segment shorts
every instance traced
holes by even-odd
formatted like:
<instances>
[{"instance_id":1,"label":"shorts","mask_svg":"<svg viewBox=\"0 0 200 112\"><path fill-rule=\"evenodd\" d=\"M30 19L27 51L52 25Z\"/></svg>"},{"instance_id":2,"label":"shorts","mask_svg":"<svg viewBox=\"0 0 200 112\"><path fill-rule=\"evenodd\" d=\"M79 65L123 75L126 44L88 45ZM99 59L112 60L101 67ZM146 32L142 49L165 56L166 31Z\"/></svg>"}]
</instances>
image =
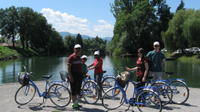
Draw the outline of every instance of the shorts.
<instances>
[{"instance_id":1,"label":"shorts","mask_svg":"<svg viewBox=\"0 0 200 112\"><path fill-rule=\"evenodd\" d=\"M82 81L83 78L81 73L72 73L73 80L73 84L71 81L70 84L72 95L73 96L75 96L80 94Z\"/></svg>"},{"instance_id":2,"label":"shorts","mask_svg":"<svg viewBox=\"0 0 200 112\"><path fill-rule=\"evenodd\" d=\"M135 88L139 89L139 90L144 88L145 84L145 82L142 82L142 80L143 76L137 76L137 80L136 78L137 82L139 82L139 83L135 85Z\"/></svg>"},{"instance_id":3,"label":"shorts","mask_svg":"<svg viewBox=\"0 0 200 112\"><path fill-rule=\"evenodd\" d=\"M151 72L150 70L149 75L154 77L153 78L152 80L162 80L162 78L163 72Z\"/></svg>"}]
</instances>

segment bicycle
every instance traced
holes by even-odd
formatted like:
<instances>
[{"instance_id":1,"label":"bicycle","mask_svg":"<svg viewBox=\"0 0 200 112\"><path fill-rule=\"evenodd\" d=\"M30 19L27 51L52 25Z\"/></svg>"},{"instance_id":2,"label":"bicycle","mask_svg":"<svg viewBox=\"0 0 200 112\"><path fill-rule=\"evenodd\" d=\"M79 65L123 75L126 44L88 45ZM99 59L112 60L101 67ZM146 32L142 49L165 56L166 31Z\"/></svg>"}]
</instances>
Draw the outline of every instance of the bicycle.
<instances>
[{"instance_id":1,"label":"bicycle","mask_svg":"<svg viewBox=\"0 0 200 112\"><path fill-rule=\"evenodd\" d=\"M189 96L189 89L187 85L185 80L180 78L169 78L169 76L175 74L172 72L165 72L165 75L166 73L168 78L164 80L161 81L167 84L171 87L172 91L174 97L172 99L172 103L179 104L183 104L188 100Z\"/></svg>"},{"instance_id":2,"label":"bicycle","mask_svg":"<svg viewBox=\"0 0 200 112\"><path fill-rule=\"evenodd\" d=\"M100 89L96 82L90 78L90 75L89 77L85 77L82 82L82 84L80 96L84 98L85 101L89 104L93 104L97 103L97 102L99 99L100 98L99 93L99 89ZM115 80L116 80L113 76L107 75L105 76L103 76L102 81L102 91L104 94L106 90L114 86ZM69 79L65 77L67 77L67 72L65 71L61 71L60 74L62 81L66 83L65 85L69 88L69 80L66 79ZM102 72L105 73L106 73L106 71Z\"/></svg>"},{"instance_id":3,"label":"bicycle","mask_svg":"<svg viewBox=\"0 0 200 112\"><path fill-rule=\"evenodd\" d=\"M115 86L107 90L105 94L103 95L102 99L102 103L104 107L105 108L109 110L113 110L119 108L124 103L129 104L129 106L127 110L125 111L129 110L130 106L137 106L140 112L145 112L149 111L156 112L156 111L161 112L162 110L162 103L160 97L159 99L159 95L150 88L143 87L139 88L134 88L133 94L133 97L129 99L127 98L126 89L123 89L118 82L119 81L116 81ZM128 83L131 82L134 86L135 87L136 84L139 84L133 81L127 81L129 82L126 84L130 84Z\"/></svg>"},{"instance_id":4,"label":"bicycle","mask_svg":"<svg viewBox=\"0 0 200 112\"><path fill-rule=\"evenodd\" d=\"M147 79L146 83L145 81L145 86L148 88L150 88L158 94L162 102L162 105L166 105L170 103L171 103L171 102L173 98L173 92L169 84L168 84L164 82L159 80L153 80L155 81L150 80L154 77L148 76Z\"/></svg>"},{"instance_id":5,"label":"bicycle","mask_svg":"<svg viewBox=\"0 0 200 112\"><path fill-rule=\"evenodd\" d=\"M49 79L53 76L51 75L46 75L42 77L46 80L45 87L45 88L44 92L40 92L39 87L32 81L30 77L32 73L33 72L22 72L18 73L18 78L19 82L21 85L21 87L16 91L15 96L15 102L19 105L23 105L27 104L32 101L37 91L38 96L43 98L43 102L42 105L44 102L44 100L49 99L50 99L52 103L59 107L64 107L68 105L70 103L71 99L70 94L71 96L71 94L68 88L65 87L62 83L63 82L55 81L49 82Z\"/></svg>"}]
</instances>

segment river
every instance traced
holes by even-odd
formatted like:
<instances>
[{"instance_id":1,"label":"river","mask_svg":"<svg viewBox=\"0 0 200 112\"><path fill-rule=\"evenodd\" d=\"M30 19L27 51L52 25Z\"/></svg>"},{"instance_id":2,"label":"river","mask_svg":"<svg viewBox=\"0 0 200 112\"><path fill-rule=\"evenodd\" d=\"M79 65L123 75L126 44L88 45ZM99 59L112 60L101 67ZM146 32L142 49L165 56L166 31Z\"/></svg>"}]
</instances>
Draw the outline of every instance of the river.
<instances>
[{"instance_id":1,"label":"river","mask_svg":"<svg viewBox=\"0 0 200 112\"><path fill-rule=\"evenodd\" d=\"M0 64L0 84L10 83L13 82L17 82L17 76L18 72L24 71L23 66L26 66L28 71L29 71L33 72L33 76L32 79L37 81L42 80L42 75L50 74L54 74L51 80L60 80L59 72L62 71L66 71L65 57L33 57L31 58L22 58L14 60L6 61L1 61ZM196 64L189 62L185 63L187 62L171 61L166 61L165 71L173 72L177 75L174 75L169 77L178 78L182 78L186 80L188 85L188 86L193 87L200 88L200 64ZM136 64L135 63L136 58L129 58L111 57L107 56L102 59L104 60L103 69L107 71L105 74L108 75L117 75L119 72L124 71L124 66L132 67ZM94 59L93 56L89 56L87 61L86 63L87 65L91 64ZM89 71L89 75L90 73L93 77L93 71ZM134 72L132 75L133 79L134 77Z\"/></svg>"}]
</instances>

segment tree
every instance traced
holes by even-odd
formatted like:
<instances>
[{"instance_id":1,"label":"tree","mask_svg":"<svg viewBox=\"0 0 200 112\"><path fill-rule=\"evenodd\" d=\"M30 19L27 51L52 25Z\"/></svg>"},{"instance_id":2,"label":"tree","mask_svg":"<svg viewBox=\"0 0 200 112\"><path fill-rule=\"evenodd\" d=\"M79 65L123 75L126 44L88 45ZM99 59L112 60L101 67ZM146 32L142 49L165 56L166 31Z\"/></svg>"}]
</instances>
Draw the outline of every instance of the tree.
<instances>
[{"instance_id":1,"label":"tree","mask_svg":"<svg viewBox=\"0 0 200 112\"><path fill-rule=\"evenodd\" d=\"M73 51L74 45L76 44L76 40L75 37L68 35L70 36L66 36L64 39L64 44L66 48L66 51L72 53Z\"/></svg>"},{"instance_id":2,"label":"tree","mask_svg":"<svg viewBox=\"0 0 200 112\"><path fill-rule=\"evenodd\" d=\"M183 1L184 0L181 0L181 2L178 7L177 6L176 12L183 9L184 10L185 10L184 5L185 5Z\"/></svg>"},{"instance_id":3,"label":"tree","mask_svg":"<svg viewBox=\"0 0 200 112\"><path fill-rule=\"evenodd\" d=\"M36 14L32 9L24 7L22 7L18 8L19 12L18 11L19 15L19 30L20 38L22 46L22 48L26 48L24 47L28 48L28 42L29 42L32 35L32 33L34 26L33 27L35 19L34 15Z\"/></svg>"},{"instance_id":4,"label":"tree","mask_svg":"<svg viewBox=\"0 0 200 112\"><path fill-rule=\"evenodd\" d=\"M1 35L8 39L12 39L11 40L13 44L13 48L15 46L15 42L16 36L18 32L19 28L18 26L19 22L18 19L19 21L18 13L17 9L13 6L11 7L6 9L5 12L1 11L1 13L3 16L1 22L1 27L0 25L1 31Z\"/></svg>"},{"instance_id":5,"label":"tree","mask_svg":"<svg viewBox=\"0 0 200 112\"><path fill-rule=\"evenodd\" d=\"M170 7L167 5L165 0L115 0L113 5L112 3L111 8L111 10L116 20L115 26L114 29L114 35L112 41L109 45L109 48L111 52L112 50L114 55L120 55L126 53L128 53L135 54L138 48L142 47L147 51L152 49L152 43L155 41L159 41L162 43L161 33L167 30L169 21L172 17L173 16L171 12L170 11Z\"/></svg>"},{"instance_id":6,"label":"tree","mask_svg":"<svg viewBox=\"0 0 200 112\"><path fill-rule=\"evenodd\" d=\"M170 21L169 26L169 27L166 32L163 33L163 39L167 48L168 49L174 51L172 50L181 49L183 50L184 48L196 46L194 47L200 47L200 40L199 36L200 34L198 30L200 29L200 18L199 13L200 15L200 10L196 11L192 10L179 10Z\"/></svg>"},{"instance_id":7,"label":"tree","mask_svg":"<svg viewBox=\"0 0 200 112\"><path fill-rule=\"evenodd\" d=\"M80 44L83 48L83 43L82 36L78 33L76 37L76 44Z\"/></svg>"}]
</instances>

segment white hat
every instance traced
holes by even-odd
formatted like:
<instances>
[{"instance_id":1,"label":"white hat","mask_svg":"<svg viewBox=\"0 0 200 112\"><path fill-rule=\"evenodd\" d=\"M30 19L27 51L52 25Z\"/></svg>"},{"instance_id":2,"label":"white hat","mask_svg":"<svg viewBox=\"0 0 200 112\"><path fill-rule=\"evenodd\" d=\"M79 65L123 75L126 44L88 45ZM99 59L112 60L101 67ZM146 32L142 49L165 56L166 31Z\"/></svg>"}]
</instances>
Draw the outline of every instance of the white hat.
<instances>
[{"instance_id":1,"label":"white hat","mask_svg":"<svg viewBox=\"0 0 200 112\"><path fill-rule=\"evenodd\" d=\"M100 52L99 51L95 51L94 54L95 55L100 55Z\"/></svg>"},{"instance_id":2,"label":"white hat","mask_svg":"<svg viewBox=\"0 0 200 112\"><path fill-rule=\"evenodd\" d=\"M161 44L157 41L155 41L153 45L156 46L154 45L159 45Z\"/></svg>"},{"instance_id":3,"label":"white hat","mask_svg":"<svg viewBox=\"0 0 200 112\"><path fill-rule=\"evenodd\" d=\"M83 59L87 59L87 57L88 56L84 55L80 58Z\"/></svg>"},{"instance_id":4,"label":"white hat","mask_svg":"<svg viewBox=\"0 0 200 112\"><path fill-rule=\"evenodd\" d=\"M79 44L77 44L73 47L76 48L81 48L81 45Z\"/></svg>"}]
</instances>

